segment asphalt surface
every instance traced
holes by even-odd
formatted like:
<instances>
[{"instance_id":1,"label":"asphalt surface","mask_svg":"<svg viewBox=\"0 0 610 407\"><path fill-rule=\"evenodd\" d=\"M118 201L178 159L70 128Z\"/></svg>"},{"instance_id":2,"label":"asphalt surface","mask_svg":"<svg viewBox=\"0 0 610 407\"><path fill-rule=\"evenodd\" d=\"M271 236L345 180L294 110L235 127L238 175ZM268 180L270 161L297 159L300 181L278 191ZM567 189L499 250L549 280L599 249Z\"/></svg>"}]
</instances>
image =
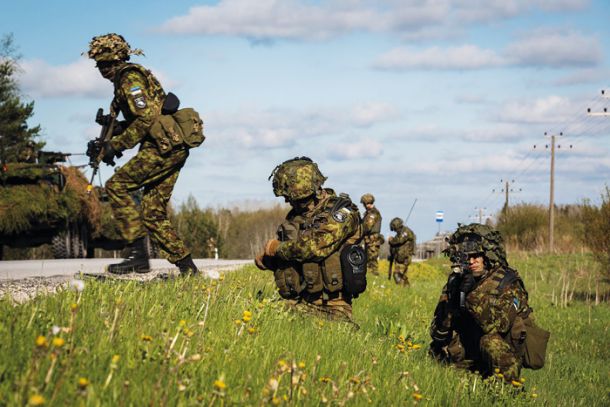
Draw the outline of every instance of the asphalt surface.
<instances>
[{"instance_id":1,"label":"asphalt surface","mask_svg":"<svg viewBox=\"0 0 610 407\"><path fill-rule=\"evenodd\" d=\"M123 259L107 258L109 259L78 259L44 260L0 261L0 281L9 281L33 278L72 277L80 273L92 275L101 275L105 274L105 267L110 264L119 262ZM247 264L252 264L253 260L234 260L194 259L195 263L202 273L210 276L217 275L219 271L228 271L233 270ZM156 274L159 272L176 272L177 268L167 261L163 259L151 259L152 274Z\"/></svg>"}]
</instances>

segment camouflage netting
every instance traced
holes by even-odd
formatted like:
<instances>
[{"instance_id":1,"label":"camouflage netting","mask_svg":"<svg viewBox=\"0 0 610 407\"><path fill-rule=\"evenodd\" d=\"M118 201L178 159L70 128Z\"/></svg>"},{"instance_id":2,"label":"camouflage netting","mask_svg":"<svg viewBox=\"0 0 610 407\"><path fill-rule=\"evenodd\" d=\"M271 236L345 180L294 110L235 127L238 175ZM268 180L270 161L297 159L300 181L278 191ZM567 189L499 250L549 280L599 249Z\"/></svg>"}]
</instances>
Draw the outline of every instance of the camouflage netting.
<instances>
[{"instance_id":1,"label":"camouflage netting","mask_svg":"<svg viewBox=\"0 0 610 407\"><path fill-rule=\"evenodd\" d=\"M84 176L77 168L56 166L46 168L42 166L21 167L17 166L6 172L2 177L4 182L11 177L12 181L4 186L0 185L0 234L10 235L31 232L37 230L64 226L67 221L74 221L88 219L94 231L100 229L101 211L101 206L97 197L87 195L86 188L88 183ZM62 174L65 180L65 187L61 191ZM24 182L14 184L15 176Z\"/></svg>"}]
</instances>

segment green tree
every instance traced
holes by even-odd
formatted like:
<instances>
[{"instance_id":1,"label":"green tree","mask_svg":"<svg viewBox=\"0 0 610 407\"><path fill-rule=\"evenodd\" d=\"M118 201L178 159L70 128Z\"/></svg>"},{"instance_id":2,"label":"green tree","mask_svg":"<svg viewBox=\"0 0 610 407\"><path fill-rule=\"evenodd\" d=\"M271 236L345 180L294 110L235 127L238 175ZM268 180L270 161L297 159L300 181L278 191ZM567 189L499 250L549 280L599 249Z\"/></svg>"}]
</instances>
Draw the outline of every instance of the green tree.
<instances>
[{"instance_id":1,"label":"green tree","mask_svg":"<svg viewBox=\"0 0 610 407\"><path fill-rule=\"evenodd\" d=\"M17 53L12 34L8 34L0 38L0 163L19 161L20 153L28 147L36 151L43 147L45 143L36 140L40 132L40 126L29 127L27 121L33 114L34 102L22 102L17 81L15 75L20 69L18 63L20 57Z\"/></svg>"},{"instance_id":2,"label":"green tree","mask_svg":"<svg viewBox=\"0 0 610 407\"><path fill-rule=\"evenodd\" d=\"M607 185L601 197L602 201L599 207L593 205L587 200L584 205L583 216L583 222L585 226L585 230L583 234L583 238L585 243L591 250L596 259L602 267L602 272L606 277L610 278L610 189Z\"/></svg>"},{"instance_id":3,"label":"green tree","mask_svg":"<svg viewBox=\"0 0 610 407\"><path fill-rule=\"evenodd\" d=\"M203 210L199 207L195 198L190 194L186 201L180 206L179 210L174 216L179 236L183 239L187 247L191 249L193 258L205 258L213 256L210 239L212 238L215 246L218 233L214 215L210 209Z\"/></svg>"}]
</instances>

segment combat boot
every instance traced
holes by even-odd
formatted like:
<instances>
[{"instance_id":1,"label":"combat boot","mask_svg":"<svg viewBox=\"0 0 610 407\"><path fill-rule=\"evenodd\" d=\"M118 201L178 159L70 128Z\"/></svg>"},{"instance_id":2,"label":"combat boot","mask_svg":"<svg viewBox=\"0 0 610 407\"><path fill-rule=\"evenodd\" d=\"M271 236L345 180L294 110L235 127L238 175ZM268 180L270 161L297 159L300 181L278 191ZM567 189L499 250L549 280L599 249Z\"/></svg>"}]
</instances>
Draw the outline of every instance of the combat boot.
<instances>
[{"instance_id":1,"label":"combat boot","mask_svg":"<svg viewBox=\"0 0 610 407\"><path fill-rule=\"evenodd\" d=\"M192 259L192 257L189 253L189 255L182 259L176 262L175 264L179 269L180 272L182 276L193 275L195 275L199 273L199 271Z\"/></svg>"},{"instance_id":2,"label":"combat boot","mask_svg":"<svg viewBox=\"0 0 610 407\"><path fill-rule=\"evenodd\" d=\"M113 274L125 274L133 272L140 273L147 273L151 271L150 268L148 253L146 247L144 238L139 238L128 246L129 250L128 256L120 263L112 264L108 266L107 271Z\"/></svg>"}]
</instances>

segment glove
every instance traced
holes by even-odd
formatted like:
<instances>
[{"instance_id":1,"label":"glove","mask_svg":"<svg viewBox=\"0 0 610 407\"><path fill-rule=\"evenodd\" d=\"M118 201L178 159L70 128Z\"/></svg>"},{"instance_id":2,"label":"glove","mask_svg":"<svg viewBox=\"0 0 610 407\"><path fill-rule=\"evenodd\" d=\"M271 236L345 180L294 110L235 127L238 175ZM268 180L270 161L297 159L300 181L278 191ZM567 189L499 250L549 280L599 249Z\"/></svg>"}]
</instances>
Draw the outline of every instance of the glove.
<instances>
[{"instance_id":1,"label":"glove","mask_svg":"<svg viewBox=\"0 0 610 407\"><path fill-rule=\"evenodd\" d=\"M116 154L116 152L112 146L109 142L105 142L103 147L104 153L102 160L105 164L113 166L115 165L114 158Z\"/></svg>"},{"instance_id":2,"label":"glove","mask_svg":"<svg viewBox=\"0 0 610 407\"><path fill-rule=\"evenodd\" d=\"M265 256L264 252L256 256L254 260L256 266L261 270L267 270L267 267L264 265L263 260L264 256Z\"/></svg>"},{"instance_id":3,"label":"glove","mask_svg":"<svg viewBox=\"0 0 610 407\"><path fill-rule=\"evenodd\" d=\"M264 255L271 257L274 257L278 248L281 243L279 240L275 239L271 239L266 242L264 251Z\"/></svg>"},{"instance_id":4,"label":"glove","mask_svg":"<svg viewBox=\"0 0 610 407\"><path fill-rule=\"evenodd\" d=\"M113 133L112 131L113 136L116 136L124 132L128 126L127 127L126 121L115 121L115 123L113 127Z\"/></svg>"},{"instance_id":5,"label":"glove","mask_svg":"<svg viewBox=\"0 0 610 407\"><path fill-rule=\"evenodd\" d=\"M471 273L467 273L463 275L461 283L459 288L460 292L464 292L466 295L474 289L476 285L476 281L474 277Z\"/></svg>"}]
</instances>

